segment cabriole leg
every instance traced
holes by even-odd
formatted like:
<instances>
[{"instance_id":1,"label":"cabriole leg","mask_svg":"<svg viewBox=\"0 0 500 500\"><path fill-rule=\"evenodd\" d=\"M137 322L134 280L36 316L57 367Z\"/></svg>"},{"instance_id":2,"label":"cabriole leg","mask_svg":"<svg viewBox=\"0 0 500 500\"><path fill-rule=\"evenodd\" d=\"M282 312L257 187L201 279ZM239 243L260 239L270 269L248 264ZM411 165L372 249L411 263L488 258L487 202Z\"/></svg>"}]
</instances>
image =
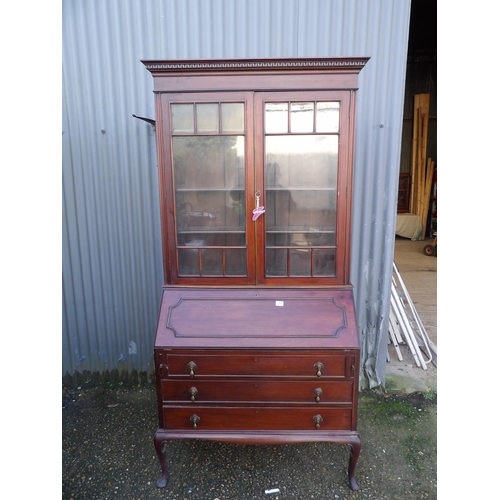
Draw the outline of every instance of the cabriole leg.
<instances>
[{"instance_id":1,"label":"cabriole leg","mask_svg":"<svg viewBox=\"0 0 500 500\"><path fill-rule=\"evenodd\" d=\"M355 491L359 489L359 485L354 477L355 470L359 456L361 447L361 442L359 437L355 436L350 438L349 446L351 451L349 463L349 472L348 470L349 478L349 484L351 489Z\"/></svg>"},{"instance_id":2,"label":"cabriole leg","mask_svg":"<svg viewBox=\"0 0 500 500\"><path fill-rule=\"evenodd\" d=\"M155 448L160 462L162 473L161 477L157 480L157 487L162 488L166 486L168 482L167 471L167 464L165 450L166 446L166 442L161 434L157 433L154 439Z\"/></svg>"}]
</instances>

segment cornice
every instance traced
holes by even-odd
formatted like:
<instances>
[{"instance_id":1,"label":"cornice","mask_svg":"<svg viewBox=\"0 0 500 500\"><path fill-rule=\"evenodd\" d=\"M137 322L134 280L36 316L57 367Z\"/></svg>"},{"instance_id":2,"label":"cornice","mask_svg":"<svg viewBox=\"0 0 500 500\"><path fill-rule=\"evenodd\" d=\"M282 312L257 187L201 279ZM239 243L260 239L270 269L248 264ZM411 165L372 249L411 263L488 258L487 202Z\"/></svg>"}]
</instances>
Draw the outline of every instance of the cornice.
<instances>
[{"instance_id":1,"label":"cornice","mask_svg":"<svg viewBox=\"0 0 500 500\"><path fill-rule=\"evenodd\" d=\"M366 64L369 59L368 57L356 57L354 58L330 58L312 59L304 58L288 59L216 60L145 60L141 61L150 72L157 72L222 71L239 71L284 70L311 69L315 70L320 69L356 69L361 70Z\"/></svg>"}]
</instances>

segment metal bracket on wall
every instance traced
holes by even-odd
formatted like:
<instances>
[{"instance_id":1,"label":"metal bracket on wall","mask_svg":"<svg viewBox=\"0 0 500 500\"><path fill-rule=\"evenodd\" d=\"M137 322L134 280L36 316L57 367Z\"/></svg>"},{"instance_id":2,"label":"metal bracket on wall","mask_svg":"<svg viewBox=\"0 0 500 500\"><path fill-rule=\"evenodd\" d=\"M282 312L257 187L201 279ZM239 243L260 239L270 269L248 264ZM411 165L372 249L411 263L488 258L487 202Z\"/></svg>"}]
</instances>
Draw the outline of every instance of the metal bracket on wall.
<instances>
[{"instance_id":1,"label":"metal bracket on wall","mask_svg":"<svg viewBox=\"0 0 500 500\"><path fill-rule=\"evenodd\" d=\"M156 121L152 119L147 118L138 116L134 114L132 114L133 117L147 122L151 124L154 128L156 125Z\"/></svg>"}]
</instances>

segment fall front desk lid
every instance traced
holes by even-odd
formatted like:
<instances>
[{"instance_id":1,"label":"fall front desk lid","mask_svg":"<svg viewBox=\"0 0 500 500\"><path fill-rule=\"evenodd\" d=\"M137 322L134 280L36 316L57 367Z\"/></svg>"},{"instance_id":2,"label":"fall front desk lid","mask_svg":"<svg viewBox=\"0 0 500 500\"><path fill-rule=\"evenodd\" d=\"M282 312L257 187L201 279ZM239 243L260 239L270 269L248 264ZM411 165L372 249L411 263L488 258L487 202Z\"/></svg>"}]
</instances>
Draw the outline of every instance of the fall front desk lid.
<instances>
[{"instance_id":1,"label":"fall front desk lid","mask_svg":"<svg viewBox=\"0 0 500 500\"><path fill-rule=\"evenodd\" d=\"M337 289L212 289L190 288L166 288L163 292L155 346L160 347L258 347L281 348L285 347L316 348L321 347L350 348L358 346L352 290L347 288Z\"/></svg>"}]
</instances>

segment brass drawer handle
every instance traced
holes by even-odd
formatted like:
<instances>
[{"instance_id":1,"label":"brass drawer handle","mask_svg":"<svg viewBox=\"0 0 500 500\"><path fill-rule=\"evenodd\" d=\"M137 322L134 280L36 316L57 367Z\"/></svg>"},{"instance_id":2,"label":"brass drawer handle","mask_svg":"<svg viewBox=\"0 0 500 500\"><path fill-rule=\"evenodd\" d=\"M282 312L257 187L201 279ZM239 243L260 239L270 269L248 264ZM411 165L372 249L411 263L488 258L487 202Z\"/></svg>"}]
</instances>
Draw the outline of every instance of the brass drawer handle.
<instances>
[{"instance_id":1,"label":"brass drawer handle","mask_svg":"<svg viewBox=\"0 0 500 500\"><path fill-rule=\"evenodd\" d=\"M197 365L192 361L191 360L188 364L189 374L191 378L193 378L195 374L195 369L196 371Z\"/></svg>"},{"instance_id":2,"label":"brass drawer handle","mask_svg":"<svg viewBox=\"0 0 500 500\"><path fill-rule=\"evenodd\" d=\"M318 404L320 401L320 396L322 395L322 391L323 392L321 388L316 388L314 391L315 396L316 396L315 400Z\"/></svg>"},{"instance_id":3,"label":"brass drawer handle","mask_svg":"<svg viewBox=\"0 0 500 500\"><path fill-rule=\"evenodd\" d=\"M193 423L193 429L197 429L198 425L197 425L200 420L200 417L195 414L193 414L190 418L190 419Z\"/></svg>"},{"instance_id":4,"label":"brass drawer handle","mask_svg":"<svg viewBox=\"0 0 500 500\"><path fill-rule=\"evenodd\" d=\"M315 423L315 428L318 429L320 428L320 424L323 420L322 416L320 414L313 416L313 419Z\"/></svg>"},{"instance_id":5,"label":"brass drawer handle","mask_svg":"<svg viewBox=\"0 0 500 500\"><path fill-rule=\"evenodd\" d=\"M198 393L198 392L197 388L193 386L189 389L189 393L191 397L190 399L194 402Z\"/></svg>"},{"instance_id":6,"label":"brass drawer handle","mask_svg":"<svg viewBox=\"0 0 500 500\"><path fill-rule=\"evenodd\" d=\"M322 371L324 368L324 367L323 363L319 362L316 362L314 366L317 371L316 374L317 377L321 377L322 375Z\"/></svg>"}]
</instances>

